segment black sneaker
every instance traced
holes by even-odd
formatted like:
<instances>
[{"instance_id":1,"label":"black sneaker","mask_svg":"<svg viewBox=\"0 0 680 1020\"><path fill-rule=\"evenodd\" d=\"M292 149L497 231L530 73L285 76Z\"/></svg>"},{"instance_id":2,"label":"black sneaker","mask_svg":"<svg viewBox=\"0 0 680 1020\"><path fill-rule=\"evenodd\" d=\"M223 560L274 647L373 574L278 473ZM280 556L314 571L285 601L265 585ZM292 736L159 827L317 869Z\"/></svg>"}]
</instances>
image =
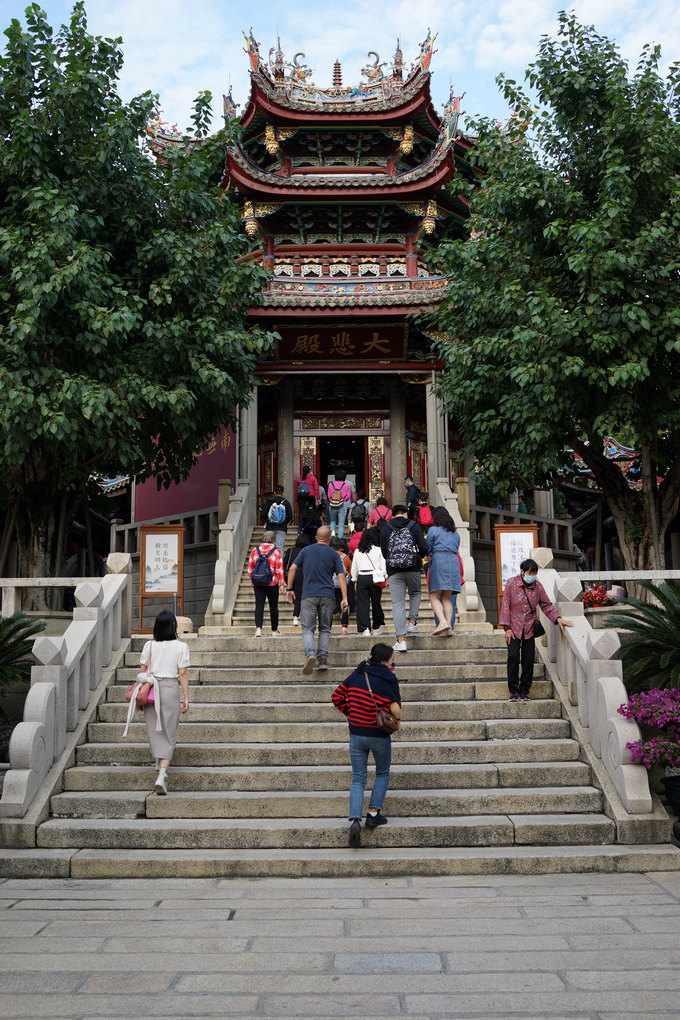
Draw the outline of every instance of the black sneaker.
<instances>
[{"instance_id":1,"label":"black sneaker","mask_svg":"<svg viewBox=\"0 0 680 1020\"><path fill-rule=\"evenodd\" d=\"M354 819L351 823L349 831L349 838L348 842L350 847L357 848L361 848L361 824L358 819Z\"/></svg>"},{"instance_id":2,"label":"black sneaker","mask_svg":"<svg viewBox=\"0 0 680 1020\"><path fill-rule=\"evenodd\" d=\"M509 698L508 699L509 702L517 702L520 700L518 694L510 694Z\"/></svg>"},{"instance_id":3,"label":"black sneaker","mask_svg":"<svg viewBox=\"0 0 680 1020\"><path fill-rule=\"evenodd\" d=\"M365 823L366 829L372 829L388 823L388 819L378 811L376 815L367 814Z\"/></svg>"},{"instance_id":4,"label":"black sneaker","mask_svg":"<svg viewBox=\"0 0 680 1020\"><path fill-rule=\"evenodd\" d=\"M521 696L520 700L523 702L530 702L530 700L531 700L529 695L523 695L525 696Z\"/></svg>"},{"instance_id":5,"label":"black sneaker","mask_svg":"<svg viewBox=\"0 0 680 1020\"><path fill-rule=\"evenodd\" d=\"M328 661L324 658L318 658L317 663L317 667L316 667L318 671L324 671L328 670Z\"/></svg>"}]
</instances>

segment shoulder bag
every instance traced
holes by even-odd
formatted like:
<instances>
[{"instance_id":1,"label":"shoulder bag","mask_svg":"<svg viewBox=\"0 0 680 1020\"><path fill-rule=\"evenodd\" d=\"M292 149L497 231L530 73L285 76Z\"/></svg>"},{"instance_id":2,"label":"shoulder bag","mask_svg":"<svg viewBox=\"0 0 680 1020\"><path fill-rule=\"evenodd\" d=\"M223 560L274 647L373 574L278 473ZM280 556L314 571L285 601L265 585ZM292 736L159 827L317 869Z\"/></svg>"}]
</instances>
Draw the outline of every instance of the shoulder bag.
<instances>
[{"instance_id":1,"label":"shoulder bag","mask_svg":"<svg viewBox=\"0 0 680 1020\"><path fill-rule=\"evenodd\" d=\"M387 584L387 579L383 571L376 569L371 559L370 555L366 554L368 560L373 570L373 584L382 589L386 588Z\"/></svg>"},{"instance_id":2,"label":"shoulder bag","mask_svg":"<svg viewBox=\"0 0 680 1020\"><path fill-rule=\"evenodd\" d=\"M377 728L382 732L391 735L399 729L400 723L390 712L379 707L375 699L367 672L364 672L368 690L374 702L376 709L376 720Z\"/></svg>"},{"instance_id":3,"label":"shoulder bag","mask_svg":"<svg viewBox=\"0 0 680 1020\"><path fill-rule=\"evenodd\" d=\"M537 612L536 610L532 635L533 638L537 638L542 637L546 633L544 628L537 616ZM531 609L531 605L525 590L523 589L524 594L530 609Z\"/></svg>"},{"instance_id":4,"label":"shoulder bag","mask_svg":"<svg viewBox=\"0 0 680 1020\"><path fill-rule=\"evenodd\" d=\"M136 708L141 711L148 703L155 706L157 687L157 679L151 670L152 654L152 642L150 642L149 659L145 671L138 673L136 679L126 692L125 699L129 705L123 737L127 737L128 730ZM160 713L156 710L156 731L162 728L161 724Z\"/></svg>"}]
</instances>

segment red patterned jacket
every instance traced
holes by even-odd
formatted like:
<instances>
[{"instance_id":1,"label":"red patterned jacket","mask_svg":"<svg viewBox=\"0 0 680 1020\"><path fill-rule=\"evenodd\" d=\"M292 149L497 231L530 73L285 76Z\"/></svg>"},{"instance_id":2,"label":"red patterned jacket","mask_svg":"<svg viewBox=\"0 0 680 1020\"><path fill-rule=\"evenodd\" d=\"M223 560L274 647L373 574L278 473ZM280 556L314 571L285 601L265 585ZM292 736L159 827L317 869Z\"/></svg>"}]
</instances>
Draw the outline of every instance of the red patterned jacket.
<instances>
[{"instance_id":1,"label":"red patterned jacket","mask_svg":"<svg viewBox=\"0 0 680 1020\"><path fill-rule=\"evenodd\" d=\"M548 597L541 583L538 579L531 585L525 585L520 574L508 580L504 590L499 618L499 625L511 629L515 638L528 638L532 636L536 612L538 605L552 623L556 623L560 615L558 611Z\"/></svg>"}]
</instances>

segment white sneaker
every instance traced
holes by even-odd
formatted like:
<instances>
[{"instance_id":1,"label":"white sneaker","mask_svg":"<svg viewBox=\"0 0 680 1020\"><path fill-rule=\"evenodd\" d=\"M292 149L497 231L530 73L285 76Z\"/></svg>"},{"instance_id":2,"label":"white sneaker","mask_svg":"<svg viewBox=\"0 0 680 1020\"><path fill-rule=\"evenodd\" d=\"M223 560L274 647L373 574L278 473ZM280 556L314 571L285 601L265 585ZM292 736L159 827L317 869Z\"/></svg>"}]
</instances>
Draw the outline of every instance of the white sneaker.
<instances>
[{"instance_id":1,"label":"white sneaker","mask_svg":"<svg viewBox=\"0 0 680 1020\"><path fill-rule=\"evenodd\" d=\"M406 641L402 640L403 641L397 641L393 646L393 650L396 652L406 652L407 648Z\"/></svg>"},{"instance_id":2,"label":"white sneaker","mask_svg":"<svg viewBox=\"0 0 680 1020\"><path fill-rule=\"evenodd\" d=\"M406 629L407 634L418 634L418 624L409 622Z\"/></svg>"},{"instance_id":3,"label":"white sneaker","mask_svg":"<svg viewBox=\"0 0 680 1020\"><path fill-rule=\"evenodd\" d=\"M272 631L272 635L271 633L272 638L277 638L282 636L281 632L277 630L278 631Z\"/></svg>"},{"instance_id":4,"label":"white sneaker","mask_svg":"<svg viewBox=\"0 0 680 1020\"><path fill-rule=\"evenodd\" d=\"M294 616L293 619L293 625L296 626L300 626L300 621L298 617Z\"/></svg>"},{"instance_id":5,"label":"white sneaker","mask_svg":"<svg viewBox=\"0 0 680 1020\"><path fill-rule=\"evenodd\" d=\"M383 632L381 628L377 628L372 632L374 637L377 636L381 636Z\"/></svg>"},{"instance_id":6,"label":"white sneaker","mask_svg":"<svg viewBox=\"0 0 680 1020\"><path fill-rule=\"evenodd\" d=\"M262 632L261 628L256 628L254 635L256 637L260 637L262 636Z\"/></svg>"},{"instance_id":7,"label":"white sneaker","mask_svg":"<svg viewBox=\"0 0 680 1020\"><path fill-rule=\"evenodd\" d=\"M159 796L163 795L167 795L167 787L165 778L160 776L155 780L154 788L154 792Z\"/></svg>"},{"instance_id":8,"label":"white sneaker","mask_svg":"<svg viewBox=\"0 0 680 1020\"><path fill-rule=\"evenodd\" d=\"M359 635L359 636L364 637L371 637L371 633L370 629L366 629L366 630Z\"/></svg>"}]
</instances>

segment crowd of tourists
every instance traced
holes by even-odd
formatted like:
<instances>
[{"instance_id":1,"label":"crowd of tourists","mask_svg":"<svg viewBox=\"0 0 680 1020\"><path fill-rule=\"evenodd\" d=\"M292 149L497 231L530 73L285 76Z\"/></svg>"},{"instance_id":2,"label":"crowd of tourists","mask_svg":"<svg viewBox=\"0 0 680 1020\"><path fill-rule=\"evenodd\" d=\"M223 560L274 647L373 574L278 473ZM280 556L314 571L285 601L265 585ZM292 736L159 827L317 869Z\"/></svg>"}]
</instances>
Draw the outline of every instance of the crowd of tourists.
<instances>
[{"instance_id":1,"label":"crowd of tourists","mask_svg":"<svg viewBox=\"0 0 680 1020\"><path fill-rule=\"evenodd\" d=\"M334 616L339 615L340 634L347 635L352 614L359 637L381 637L385 623L381 593L390 587L395 635L393 645L379 641L332 693L332 704L347 717L352 775L349 804L349 846L360 847L368 757L374 755L375 779L364 824L368 830L388 823L382 811L389 783L392 735L400 728L401 696L395 669L395 653L407 651L407 636L418 634L423 568L434 621L433 637L451 636L456 621L456 600L464 580L459 534L446 508L430 506L428 495L405 478L405 500L390 507L381 495L371 507L362 491L354 491L340 470L324 491L307 466L296 483L295 500L298 505L298 525L295 545L285 549L286 535L295 518L292 504L279 484L259 510L266 522L262 540L251 549L247 569L255 595L255 637L262 637L265 604L269 610L272 637L279 637L279 597L282 592L293 607L293 623L301 628L304 653L303 675L326 671ZM152 640L145 643L140 658L142 671L126 696L131 701L128 725L135 701L143 708L150 748L160 770L153 788L158 796L167 794L167 772L173 756L179 717L189 710L189 647L178 639L176 618L166 611L156 618ZM520 564L520 574L506 581L498 623L505 631L509 701L529 701L532 682L536 639L542 632L537 609L562 630L573 624L560 616L537 577L538 565L528 558Z\"/></svg>"}]
</instances>

